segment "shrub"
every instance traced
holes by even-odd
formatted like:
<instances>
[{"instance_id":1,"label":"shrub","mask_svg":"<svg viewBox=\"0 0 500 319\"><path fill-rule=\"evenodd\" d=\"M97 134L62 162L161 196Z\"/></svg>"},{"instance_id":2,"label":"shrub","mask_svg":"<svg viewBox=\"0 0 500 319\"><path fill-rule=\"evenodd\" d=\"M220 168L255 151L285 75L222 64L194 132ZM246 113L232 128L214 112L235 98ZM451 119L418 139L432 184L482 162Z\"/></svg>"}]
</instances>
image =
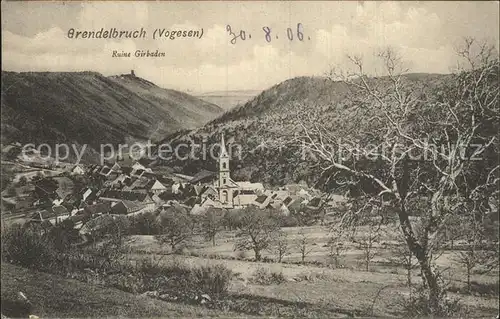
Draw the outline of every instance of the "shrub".
<instances>
[{"instance_id":1,"label":"shrub","mask_svg":"<svg viewBox=\"0 0 500 319\"><path fill-rule=\"evenodd\" d=\"M406 317L420 318L421 317L427 317L432 315L440 317L462 317L467 315L467 309L461 306L458 299L447 299L443 292L439 297L439 308L436 313L432 313L429 301L429 297L426 291L423 287L418 287L416 288L412 288L414 291L411 297L403 301L403 310Z\"/></svg>"},{"instance_id":2,"label":"shrub","mask_svg":"<svg viewBox=\"0 0 500 319\"><path fill-rule=\"evenodd\" d=\"M219 294L227 292L230 282L234 275L230 269L223 265L215 265L195 267L191 267L182 263L176 262L172 264L164 265L160 264L160 261L153 261L148 259L140 261L135 271L142 276L143 283L146 290L159 290L163 292L171 292L180 291L198 293L206 293Z\"/></svg>"},{"instance_id":3,"label":"shrub","mask_svg":"<svg viewBox=\"0 0 500 319\"><path fill-rule=\"evenodd\" d=\"M262 285L266 285L279 284L286 282L286 278L284 276L282 272L276 273L278 272L271 272L268 268L260 267L255 270L255 271L252 276L251 281L251 282Z\"/></svg>"},{"instance_id":4,"label":"shrub","mask_svg":"<svg viewBox=\"0 0 500 319\"><path fill-rule=\"evenodd\" d=\"M295 277L296 282L297 281L308 281L312 282L320 280L325 281L333 280L331 279L333 278L326 273L324 272L303 272L299 274Z\"/></svg>"},{"instance_id":5,"label":"shrub","mask_svg":"<svg viewBox=\"0 0 500 319\"><path fill-rule=\"evenodd\" d=\"M198 267L193 269L196 284L203 290L201 291L215 294L219 294L227 292L231 280L234 275L233 275L232 271L225 266L221 264L213 265Z\"/></svg>"},{"instance_id":6,"label":"shrub","mask_svg":"<svg viewBox=\"0 0 500 319\"><path fill-rule=\"evenodd\" d=\"M153 290L174 294L182 298L188 295L197 295L201 293L218 294L226 293L233 277L232 271L223 265L216 265L196 267L191 267L185 264L176 262L167 265L161 264L161 258L157 260L147 259L138 261L135 267L125 260L121 249L122 239L116 236L83 248L76 247L65 251L56 251L51 242L49 236L44 236L34 230L24 228L19 225L15 225L2 231L2 260L43 271L61 274L83 281L117 288L126 292L140 293Z\"/></svg>"},{"instance_id":7,"label":"shrub","mask_svg":"<svg viewBox=\"0 0 500 319\"><path fill-rule=\"evenodd\" d=\"M296 227L300 226L300 222L299 221L296 217L291 215L286 215L288 216L280 216L280 226L283 227Z\"/></svg>"},{"instance_id":8,"label":"shrub","mask_svg":"<svg viewBox=\"0 0 500 319\"><path fill-rule=\"evenodd\" d=\"M247 257L247 252L242 250L238 251L237 254L236 259L239 260L245 260Z\"/></svg>"},{"instance_id":9,"label":"shrub","mask_svg":"<svg viewBox=\"0 0 500 319\"><path fill-rule=\"evenodd\" d=\"M45 238L38 232L22 226L18 224L15 224L10 227L2 230L1 239L1 245L2 259L12 263L31 268L42 269L50 266L54 252L53 248Z\"/></svg>"}]
</instances>

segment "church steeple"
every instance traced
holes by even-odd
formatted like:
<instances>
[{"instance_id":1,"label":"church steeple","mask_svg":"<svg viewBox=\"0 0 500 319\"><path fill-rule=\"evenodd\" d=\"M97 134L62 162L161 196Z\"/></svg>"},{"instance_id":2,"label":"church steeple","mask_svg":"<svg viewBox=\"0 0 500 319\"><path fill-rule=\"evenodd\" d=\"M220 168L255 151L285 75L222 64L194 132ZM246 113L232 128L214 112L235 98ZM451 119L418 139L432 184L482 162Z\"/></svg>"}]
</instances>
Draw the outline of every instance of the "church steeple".
<instances>
[{"instance_id":1,"label":"church steeple","mask_svg":"<svg viewBox=\"0 0 500 319\"><path fill-rule=\"evenodd\" d=\"M224 137L224 133L222 133L221 140L221 149L219 157L222 158L228 158L229 156L226 150Z\"/></svg>"},{"instance_id":2,"label":"church steeple","mask_svg":"<svg viewBox=\"0 0 500 319\"><path fill-rule=\"evenodd\" d=\"M218 181L219 193L219 199L222 204L226 207L232 207L233 193L231 187L230 176L229 159L230 161L229 155L226 149L224 136L222 133L221 140L219 159L219 177Z\"/></svg>"},{"instance_id":3,"label":"church steeple","mask_svg":"<svg viewBox=\"0 0 500 319\"><path fill-rule=\"evenodd\" d=\"M219 160L219 175L224 175L226 181L228 180L229 176L229 157L225 144L224 135L222 132L220 149ZM225 183L227 182L223 183L221 184L227 184Z\"/></svg>"}]
</instances>

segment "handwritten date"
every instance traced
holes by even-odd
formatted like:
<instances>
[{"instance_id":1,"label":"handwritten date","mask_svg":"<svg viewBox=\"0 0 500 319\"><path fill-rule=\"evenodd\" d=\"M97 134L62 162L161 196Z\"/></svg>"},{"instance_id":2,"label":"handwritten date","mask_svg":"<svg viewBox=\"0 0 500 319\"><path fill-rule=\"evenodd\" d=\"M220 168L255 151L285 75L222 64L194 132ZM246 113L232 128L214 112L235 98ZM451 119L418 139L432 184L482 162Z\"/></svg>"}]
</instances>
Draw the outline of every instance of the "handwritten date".
<instances>
[{"instance_id":1,"label":"handwritten date","mask_svg":"<svg viewBox=\"0 0 500 319\"><path fill-rule=\"evenodd\" d=\"M252 39L251 33L245 30L233 31L233 29L230 25L226 25L226 30L230 38L230 43L234 45L239 40L243 41L247 40ZM286 29L286 39L291 41L297 40L303 42L305 37L304 33L304 29L302 23L297 23L296 28L292 29L290 27ZM274 32L271 28L267 26L263 26L262 29L263 33L263 37L267 43L271 43L275 38L275 40L279 39L279 32ZM306 40L310 40L309 35Z\"/></svg>"}]
</instances>

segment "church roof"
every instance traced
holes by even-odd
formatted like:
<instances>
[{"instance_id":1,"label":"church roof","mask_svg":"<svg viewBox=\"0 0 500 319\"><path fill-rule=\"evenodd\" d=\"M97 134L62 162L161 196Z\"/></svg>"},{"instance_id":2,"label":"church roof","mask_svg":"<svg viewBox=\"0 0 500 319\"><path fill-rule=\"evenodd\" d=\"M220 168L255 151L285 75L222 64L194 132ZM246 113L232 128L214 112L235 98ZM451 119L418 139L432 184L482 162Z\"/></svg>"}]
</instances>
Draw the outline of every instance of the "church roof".
<instances>
[{"instance_id":1,"label":"church roof","mask_svg":"<svg viewBox=\"0 0 500 319\"><path fill-rule=\"evenodd\" d=\"M263 184L261 183L252 183L247 181L244 181L240 182L235 182L240 189L246 189L251 190L264 189Z\"/></svg>"}]
</instances>

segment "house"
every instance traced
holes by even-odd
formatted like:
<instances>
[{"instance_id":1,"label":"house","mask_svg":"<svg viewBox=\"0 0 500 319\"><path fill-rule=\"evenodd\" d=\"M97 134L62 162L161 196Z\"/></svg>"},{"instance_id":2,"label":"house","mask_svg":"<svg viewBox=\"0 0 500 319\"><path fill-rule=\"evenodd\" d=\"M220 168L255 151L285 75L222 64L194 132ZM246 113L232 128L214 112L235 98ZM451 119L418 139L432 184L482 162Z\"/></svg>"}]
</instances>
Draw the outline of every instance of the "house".
<instances>
[{"instance_id":1,"label":"house","mask_svg":"<svg viewBox=\"0 0 500 319\"><path fill-rule=\"evenodd\" d=\"M99 174L106 177L112 173L112 169L108 166L107 165L103 166L99 172Z\"/></svg>"},{"instance_id":2,"label":"house","mask_svg":"<svg viewBox=\"0 0 500 319\"><path fill-rule=\"evenodd\" d=\"M69 177L63 176L56 176L51 178L56 181L58 185L58 189L55 191L59 191L62 194L67 194L65 195L72 193L74 188L74 183Z\"/></svg>"},{"instance_id":3,"label":"house","mask_svg":"<svg viewBox=\"0 0 500 319\"><path fill-rule=\"evenodd\" d=\"M153 179L157 179L160 177L157 174L151 171L150 170L149 172L147 168L146 170L142 175L142 177L150 180Z\"/></svg>"},{"instance_id":4,"label":"house","mask_svg":"<svg viewBox=\"0 0 500 319\"><path fill-rule=\"evenodd\" d=\"M146 167L139 163L140 162L135 162L132 166L132 174L134 171L141 170L146 170Z\"/></svg>"},{"instance_id":5,"label":"house","mask_svg":"<svg viewBox=\"0 0 500 319\"><path fill-rule=\"evenodd\" d=\"M83 175L85 174L85 170L79 165L75 165L73 168L72 170L71 168L70 174L73 175Z\"/></svg>"},{"instance_id":6,"label":"house","mask_svg":"<svg viewBox=\"0 0 500 319\"><path fill-rule=\"evenodd\" d=\"M246 207L252 204L258 197L254 190L248 190L244 189L242 190L236 190L233 195L233 206L236 207L241 208Z\"/></svg>"},{"instance_id":7,"label":"house","mask_svg":"<svg viewBox=\"0 0 500 319\"><path fill-rule=\"evenodd\" d=\"M142 176L146 171L142 169L137 169L139 170L134 170L131 174L131 176L138 178L142 177Z\"/></svg>"},{"instance_id":8,"label":"house","mask_svg":"<svg viewBox=\"0 0 500 319\"><path fill-rule=\"evenodd\" d=\"M152 181L152 185L148 184L147 189L148 187L149 191L153 193L154 194L159 194L167 190L167 187L165 186L157 180L156 179Z\"/></svg>"},{"instance_id":9,"label":"house","mask_svg":"<svg viewBox=\"0 0 500 319\"><path fill-rule=\"evenodd\" d=\"M79 214L83 214L84 210L84 208L75 208L70 212L70 216L79 215Z\"/></svg>"},{"instance_id":10,"label":"house","mask_svg":"<svg viewBox=\"0 0 500 319\"><path fill-rule=\"evenodd\" d=\"M54 207L39 211L36 212L31 215L27 222L40 223L48 222L53 225L56 225L60 223L64 220L70 217L70 215L67 210L64 206L54 206Z\"/></svg>"},{"instance_id":11,"label":"house","mask_svg":"<svg viewBox=\"0 0 500 319\"><path fill-rule=\"evenodd\" d=\"M203 199L207 198L211 198L213 200L217 199L219 195L217 189L213 186L209 185L209 186L204 187L201 191L199 196Z\"/></svg>"},{"instance_id":12,"label":"house","mask_svg":"<svg viewBox=\"0 0 500 319\"><path fill-rule=\"evenodd\" d=\"M217 200L212 200L212 199L207 197L201 204L200 206L203 207L211 207L222 208L223 206L221 202Z\"/></svg>"},{"instance_id":13,"label":"house","mask_svg":"<svg viewBox=\"0 0 500 319\"><path fill-rule=\"evenodd\" d=\"M105 182L105 187L114 188L112 189L117 189L122 190L125 185L124 183L125 179L129 178L129 177L123 174L121 174L117 176L112 180Z\"/></svg>"},{"instance_id":14,"label":"house","mask_svg":"<svg viewBox=\"0 0 500 319\"><path fill-rule=\"evenodd\" d=\"M172 184L171 188L171 192L174 194L180 194L184 190L185 186L186 185L180 182L176 182Z\"/></svg>"},{"instance_id":15,"label":"house","mask_svg":"<svg viewBox=\"0 0 500 319\"><path fill-rule=\"evenodd\" d=\"M101 195L100 200L115 203L125 200L133 202L137 202L141 203L145 205L145 211L153 211L155 208L155 203L147 193L139 192L124 191L110 190L106 190Z\"/></svg>"},{"instance_id":16,"label":"house","mask_svg":"<svg viewBox=\"0 0 500 319\"><path fill-rule=\"evenodd\" d=\"M103 167L99 165L95 164L94 164L90 166L89 165L88 173L92 175L97 174L101 171Z\"/></svg>"},{"instance_id":17,"label":"house","mask_svg":"<svg viewBox=\"0 0 500 319\"><path fill-rule=\"evenodd\" d=\"M71 215L68 219L72 221L74 224L74 229L81 229L85 223L92 219L92 216L89 215L83 212L83 210L81 211L79 211L75 214L71 214Z\"/></svg>"},{"instance_id":18,"label":"house","mask_svg":"<svg viewBox=\"0 0 500 319\"><path fill-rule=\"evenodd\" d=\"M94 216L98 215L107 214L111 212L111 203L109 202L102 202L104 203L99 203L87 206L83 208L84 213L90 216Z\"/></svg>"},{"instance_id":19,"label":"house","mask_svg":"<svg viewBox=\"0 0 500 319\"><path fill-rule=\"evenodd\" d=\"M88 188L87 189L82 192L84 193L81 193L81 203L92 203L96 200L97 196L97 191L93 191L92 189Z\"/></svg>"},{"instance_id":20,"label":"house","mask_svg":"<svg viewBox=\"0 0 500 319\"><path fill-rule=\"evenodd\" d=\"M160 194L167 190L167 187L162 184L162 183L155 179L151 180L144 178L137 178L130 186L126 186L125 185L124 190L131 191L136 191L149 192L155 194Z\"/></svg>"},{"instance_id":21,"label":"house","mask_svg":"<svg viewBox=\"0 0 500 319\"><path fill-rule=\"evenodd\" d=\"M52 178L44 178L35 182L34 183L34 192L37 198L42 199L50 199L50 202L58 197L56 193L56 191L60 186L58 182Z\"/></svg>"},{"instance_id":22,"label":"house","mask_svg":"<svg viewBox=\"0 0 500 319\"><path fill-rule=\"evenodd\" d=\"M59 199L54 199L52 202L53 205L57 206L61 205L64 200L64 199L57 198Z\"/></svg>"},{"instance_id":23,"label":"house","mask_svg":"<svg viewBox=\"0 0 500 319\"><path fill-rule=\"evenodd\" d=\"M201 196L202 193L206 187L202 185L194 185L193 188L196 195L197 196Z\"/></svg>"},{"instance_id":24,"label":"house","mask_svg":"<svg viewBox=\"0 0 500 319\"><path fill-rule=\"evenodd\" d=\"M105 184L106 182L109 186L109 183L113 182L117 178L119 177L121 173L119 172L112 171L106 176L106 180Z\"/></svg>"},{"instance_id":25,"label":"house","mask_svg":"<svg viewBox=\"0 0 500 319\"><path fill-rule=\"evenodd\" d=\"M132 170L130 173L131 176L140 177L144 174L147 173L153 173L151 169L149 168L147 168L141 164L137 162L132 166Z\"/></svg>"},{"instance_id":26,"label":"house","mask_svg":"<svg viewBox=\"0 0 500 319\"><path fill-rule=\"evenodd\" d=\"M283 202L277 201L272 201L274 202L270 202L266 208L271 208L275 210L280 211L282 215L287 216L291 213L290 212L286 205L283 204Z\"/></svg>"},{"instance_id":27,"label":"house","mask_svg":"<svg viewBox=\"0 0 500 319\"><path fill-rule=\"evenodd\" d=\"M238 189L243 190L253 190L255 191L260 190L264 190L264 187L262 183L252 183L247 181L243 181L241 182L235 182L238 187Z\"/></svg>"},{"instance_id":28,"label":"house","mask_svg":"<svg viewBox=\"0 0 500 319\"><path fill-rule=\"evenodd\" d=\"M172 176L172 179L176 182L187 183L194 178L191 176L183 174L178 173L174 173Z\"/></svg>"},{"instance_id":29,"label":"house","mask_svg":"<svg viewBox=\"0 0 500 319\"><path fill-rule=\"evenodd\" d=\"M124 200L117 203L111 207L111 213L113 214L126 215L136 213L142 211L146 208L146 205L142 203L125 200Z\"/></svg>"},{"instance_id":30,"label":"house","mask_svg":"<svg viewBox=\"0 0 500 319\"><path fill-rule=\"evenodd\" d=\"M139 191L146 192L148 183L151 181L145 178L133 178L135 179L131 180L131 183L127 183L123 188L124 191Z\"/></svg>"},{"instance_id":31,"label":"house","mask_svg":"<svg viewBox=\"0 0 500 319\"><path fill-rule=\"evenodd\" d=\"M153 194L151 197L151 198L156 205L159 206L160 206L166 202L157 195L158 194Z\"/></svg>"},{"instance_id":32,"label":"house","mask_svg":"<svg viewBox=\"0 0 500 319\"><path fill-rule=\"evenodd\" d=\"M324 202L320 197L314 197L307 203L307 207L311 209L320 209Z\"/></svg>"},{"instance_id":33,"label":"house","mask_svg":"<svg viewBox=\"0 0 500 319\"><path fill-rule=\"evenodd\" d=\"M121 170L121 168L119 164L115 162L111 168L112 171L115 172L120 172Z\"/></svg>"},{"instance_id":34,"label":"house","mask_svg":"<svg viewBox=\"0 0 500 319\"><path fill-rule=\"evenodd\" d=\"M200 198L195 196L191 196L182 203L187 206L192 207L197 204L199 204L201 203L201 199Z\"/></svg>"},{"instance_id":35,"label":"house","mask_svg":"<svg viewBox=\"0 0 500 319\"><path fill-rule=\"evenodd\" d=\"M262 209L264 209L268 207L272 200L271 196L263 195L259 195L261 196L257 196L257 198L250 204Z\"/></svg>"},{"instance_id":36,"label":"house","mask_svg":"<svg viewBox=\"0 0 500 319\"><path fill-rule=\"evenodd\" d=\"M126 166L122 166L121 169L122 174L129 175L132 173L133 169L132 167Z\"/></svg>"},{"instance_id":37,"label":"house","mask_svg":"<svg viewBox=\"0 0 500 319\"><path fill-rule=\"evenodd\" d=\"M80 201L80 203L85 203L86 201L93 192L92 189L88 188L83 188L77 195L77 196Z\"/></svg>"}]
</instances>

